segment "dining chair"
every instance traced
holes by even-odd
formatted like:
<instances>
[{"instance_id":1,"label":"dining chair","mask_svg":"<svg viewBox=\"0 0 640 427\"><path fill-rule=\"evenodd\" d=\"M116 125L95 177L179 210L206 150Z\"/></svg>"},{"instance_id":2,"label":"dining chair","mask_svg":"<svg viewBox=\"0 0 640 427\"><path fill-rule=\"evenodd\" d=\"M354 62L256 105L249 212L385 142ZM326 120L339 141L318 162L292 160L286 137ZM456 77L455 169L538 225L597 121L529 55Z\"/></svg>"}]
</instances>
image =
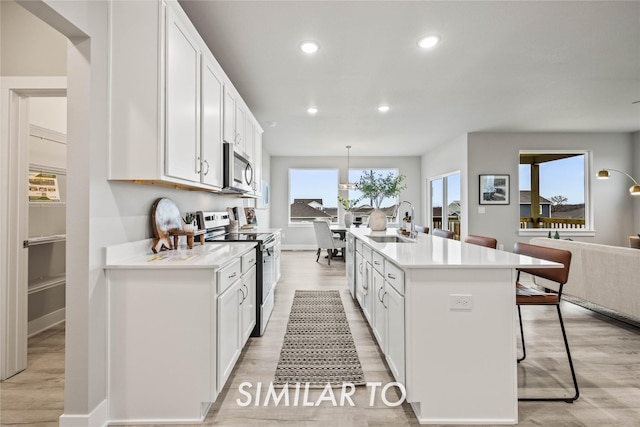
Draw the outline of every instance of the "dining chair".
<instances>
[{"instance_id":1,"label":"dining chair","mask_svg":"<svg viewBox=\"0 0 640 427\"><path fill-rule=\"evenodd\" d=\"M495 249L497 248L497 239L489 237L477 235L469 235L464 239L465 243L468 243Z\"/></svg>"},{"instance_id":2,"label":"dining chair","mask_svg":"<svg viewBox=\"0 0 640 427\"><path fill-rule=\"evenodd\" d=\"M419 233L424 233L428 234L430 229L429 228L429 227L422 226L418 225L415 225L415 231Z\"/></svg>"},{"instance_id":3,"label":"dining chair","mask_svg":"<svg viewBox=\"0 0 640 427\"><path fill-rule=\"evenodd\" d=\"M326 249L328 254L328 265L330 265L331 260L334 256L334 251L340 249L341 257L344 258L344 252L346 244L346 240L342 240L338 237L335 237L327 222L323 220L315 220L313 223L318 248L316 255L317 255L316 262L318 262L322 249Z\"/></svg>"},{"instance_id":4,"label":"dining chair","mask_svg":"<svg viewBox=\"0 0 640 427\"><path fill-rule=\"evenodd\" d=\"M562 401L571 403L579 398L579 390L563 320L560 305L564 285L568 279L572 255L570 251L517 242L514 247L514 253L555 262L562 264L563 268L518 268L516 283L516 303L518 311L523 356L517 360L518 364L526 358L526 351L524 333L521 311L521 306L532 306L536 305L547 306L555 306L557 313L574 386L575 394L571 397L518 398L522 401ZM520 283L520 272L523 272L558 283L558 292L548 292L525 286Z\"/></svg>"},{"instance_id":5,"label":"dining chair","mask_svg":"<svg viewBox=\"0 0 640 427\"><path fill-rule=\"evenodd\" d=\"M433 228L432 235L441 237L449 239L453 239L454 237L454 233L453 231L445 230L437 228Z\"/></svg>"}]
</instances>

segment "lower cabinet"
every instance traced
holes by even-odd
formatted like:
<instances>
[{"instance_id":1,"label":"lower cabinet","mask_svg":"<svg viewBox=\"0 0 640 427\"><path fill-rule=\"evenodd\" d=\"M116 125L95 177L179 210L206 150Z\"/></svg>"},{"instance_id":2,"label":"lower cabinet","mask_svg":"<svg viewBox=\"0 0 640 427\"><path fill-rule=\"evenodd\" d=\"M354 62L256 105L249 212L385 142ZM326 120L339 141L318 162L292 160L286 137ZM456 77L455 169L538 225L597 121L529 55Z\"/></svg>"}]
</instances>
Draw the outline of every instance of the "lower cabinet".
<instances>
[{"instance_id":1,"label":"lower cabinet","mask_svg":"<svg viewBox=\"0 0 640 427\"><path fill-rule=\"evenodd\" d=\"M404 286L404 272L381 254L362 244L356 239L355 245L356 249L354 258L355 264L355 290L356 298L365 316L371 327L376 340L385 357L391 371L396 381L404 383L405 379L405 309Z\"/></svg>"},{"instance_id":2,"label":"lower cabinet","mask_svg":"<svg viewBox=\"0 0 640 427\"><path fill-rule=\"evenodd\" d=\"M255 250L243 256L241 260L237 260L219 271L217 276L219 291L217 302L217 391L220 393L234 367L243 348L255 327L256 319L256 263Z\"/></svg>"},{"instance_id":3,"label":"lower cabinet","mask_svg":"<svg viewBox=\"0 0 640 427\"><path fill-rule=\"evenodd\" d=\"M217 298L218 325L217 352L217 389L218 393L221 391L233 368L240 354L241 350L240 338L241 338L240 322L241 304L243 299L242 294L242 282L239 276L235 283Z\"/></svg>"}]
</instances>

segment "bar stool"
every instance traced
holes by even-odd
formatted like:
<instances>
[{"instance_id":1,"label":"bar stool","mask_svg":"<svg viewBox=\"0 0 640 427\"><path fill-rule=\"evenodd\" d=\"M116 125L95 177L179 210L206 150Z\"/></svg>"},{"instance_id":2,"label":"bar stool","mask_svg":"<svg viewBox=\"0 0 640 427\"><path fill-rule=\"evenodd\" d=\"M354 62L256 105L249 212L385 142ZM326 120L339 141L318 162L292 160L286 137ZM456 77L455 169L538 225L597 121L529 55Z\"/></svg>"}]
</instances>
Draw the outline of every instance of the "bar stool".
<instances>
[{"instance_id":1,"label":"bar stool","mask_svg":"<svg viewBox=\"0 0 640 427\"><path fill-rule=\"evenodd\" d=\"M555 262L563 264L564 268L517 268L516 293L516 302L518 310L523 356L517 360L518 364L526 358L526 351L521 311L521 306L543 305L544 306L555 305L563 337L572 377L575 393L573 397L567 398L519 398L520 401L562 401L571 403L579 398L579 390L560 307L563 287L568 279L572 253L569 251L517 242L514 247L514 253ZM559 285L558 292L545 292L522 285L520 281L520 272L523 272L555 282Z\"/></svg>"},{"instance_id":2,"label":"bar stool","mask_svg":"<svg viewBox=\"0 0 640 427\"><path fill-rule=\"evenodd\" d=\"M476 235L469 235L464 239L465 243L468 243L495 249L497 248L497 239L489 237L482 236Z\"/></svg>"}]
</instances>

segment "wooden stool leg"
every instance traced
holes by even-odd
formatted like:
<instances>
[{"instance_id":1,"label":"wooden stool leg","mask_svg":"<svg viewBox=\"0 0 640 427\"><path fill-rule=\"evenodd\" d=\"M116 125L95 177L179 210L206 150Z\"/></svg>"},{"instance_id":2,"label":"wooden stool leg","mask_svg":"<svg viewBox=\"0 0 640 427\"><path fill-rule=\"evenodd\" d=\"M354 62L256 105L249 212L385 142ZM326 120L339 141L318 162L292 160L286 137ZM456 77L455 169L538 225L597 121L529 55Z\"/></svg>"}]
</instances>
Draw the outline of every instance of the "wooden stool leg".
<instances>
[{"instance_id":1,"label":"wooden stool leg","mask_svg":"<svg viewBox=\"0 0 640 427\"><path fill-rule=\"evenodd\" d=\"M188 249L192 249L193 248L194 240L194 235L192 234L187 234L187 245Z\"/></svg>"}]
</instances>

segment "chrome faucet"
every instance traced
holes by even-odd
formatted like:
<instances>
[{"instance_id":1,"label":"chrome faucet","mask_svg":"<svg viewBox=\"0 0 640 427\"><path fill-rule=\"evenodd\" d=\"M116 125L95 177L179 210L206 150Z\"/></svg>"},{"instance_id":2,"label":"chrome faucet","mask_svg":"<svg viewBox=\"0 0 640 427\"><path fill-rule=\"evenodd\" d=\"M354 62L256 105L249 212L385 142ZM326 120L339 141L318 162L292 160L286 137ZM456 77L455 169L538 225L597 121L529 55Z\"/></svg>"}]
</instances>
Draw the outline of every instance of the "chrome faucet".
<instances>
[{"instance_id":1,"label":"chrome faucet","mask_svg":"<svg viewBox=\"0 0 640 427\"><path fill-rule=\"evenodd\" d=\"M411 238L417 238L417 233L415 230L415 213L413 205L410 202L406 201L401 201L398 205L396 209L396 215L398 215L400 206L405 203L410 207L411 211L411 228L409 236Z\"/></svg>"}]
</instances>

